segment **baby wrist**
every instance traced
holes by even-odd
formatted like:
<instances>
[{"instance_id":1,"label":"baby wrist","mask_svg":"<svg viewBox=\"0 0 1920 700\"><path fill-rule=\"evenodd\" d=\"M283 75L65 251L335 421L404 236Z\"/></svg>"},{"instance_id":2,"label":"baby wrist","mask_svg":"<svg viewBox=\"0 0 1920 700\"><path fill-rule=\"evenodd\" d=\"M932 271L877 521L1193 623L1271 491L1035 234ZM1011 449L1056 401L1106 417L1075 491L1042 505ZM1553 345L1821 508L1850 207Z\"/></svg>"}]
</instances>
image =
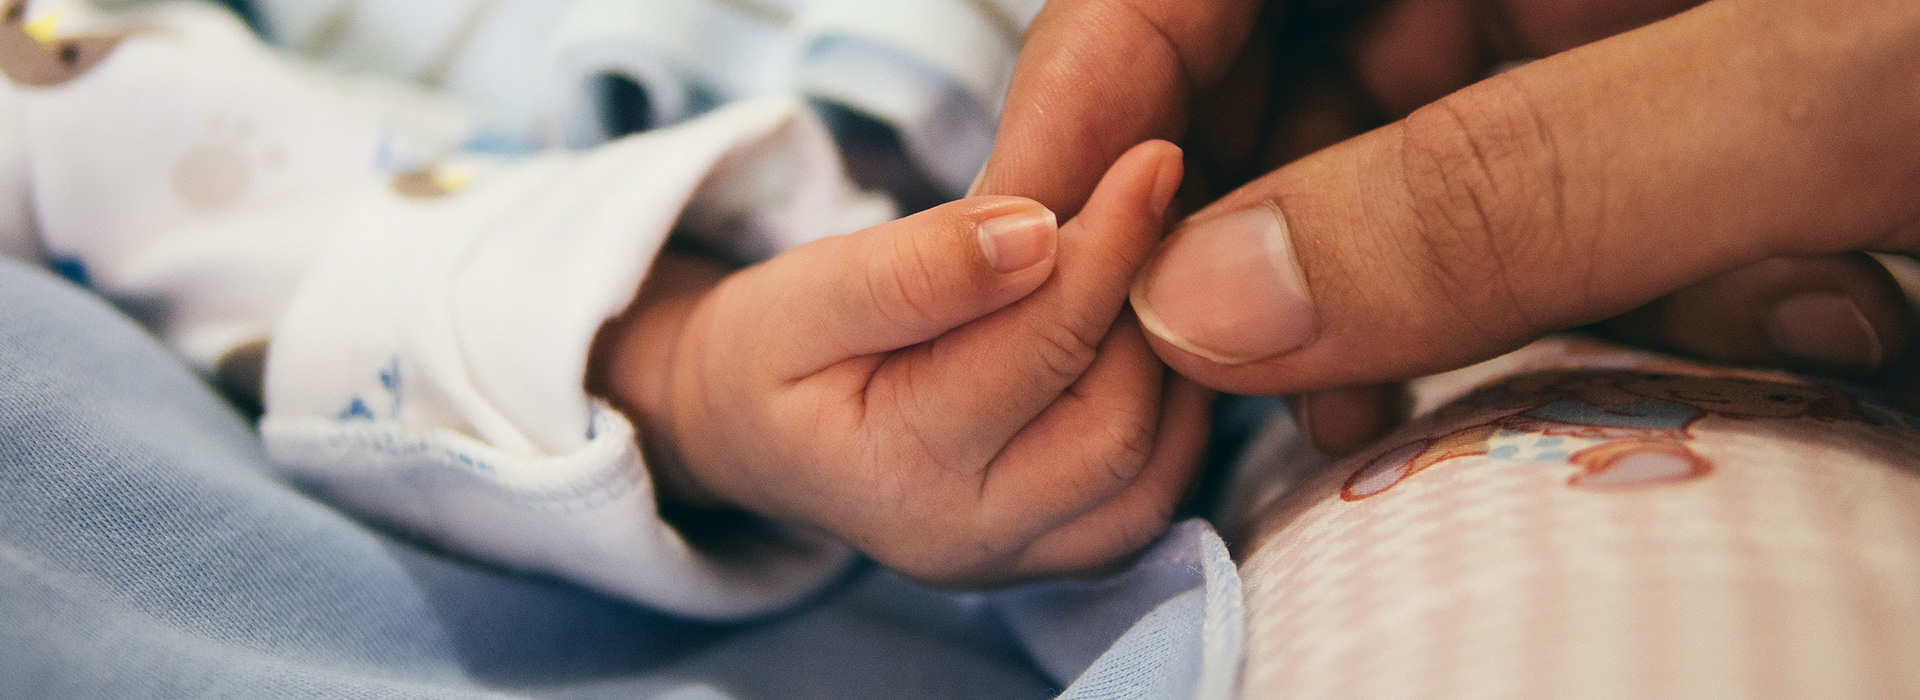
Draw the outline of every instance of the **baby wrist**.
<instances>
[{"instance_id":1,"label":"baby wrist","mask_svg":"<svg viewBox=\"0 0 1920 700\"><path fill-rule=\"evenodd\" d=\"M720 506L724 502L698 484L684 456L676 427L673 384L681 361L676 352L688 318L698 301L728 273L719 265L672 252L662 252L634 302L621 315L608 321L593 343L586 380L588 391L600 396L628 416L637 429L637 437L660 502L695 507Z\"/></svg>"}]
</instances>

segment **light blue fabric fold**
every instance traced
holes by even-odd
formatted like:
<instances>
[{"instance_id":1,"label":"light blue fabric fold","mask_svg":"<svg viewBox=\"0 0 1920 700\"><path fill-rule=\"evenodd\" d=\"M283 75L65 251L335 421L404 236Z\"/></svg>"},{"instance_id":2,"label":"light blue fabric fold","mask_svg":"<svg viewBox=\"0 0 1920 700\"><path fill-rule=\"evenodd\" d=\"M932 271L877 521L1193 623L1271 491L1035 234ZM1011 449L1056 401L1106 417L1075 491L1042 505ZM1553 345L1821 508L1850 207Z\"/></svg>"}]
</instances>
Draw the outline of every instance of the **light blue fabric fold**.
<instances>
[{"instance_id":1,"label":"light blue fabric fold","mask_svg":"<svg viewBox=\"0 0 1920 700\"><path fill-rule=\"evenodd\" d=\"M1036 584L1001 595L1000 603L1038 665L1062 683L1071 683L1061 700L1151 700L1174 698L1225 700L1236 692L1244 638L1244 617L1240 578L1224 544L1207 522L1195 519L1176 525L1129 570L1103 581Z\"/></svg>"},{"instance_id":2,"label":"light blue fabric fold","mask_svg":"<svg viewBox=\"0 0 1920 700\"><path fill-rule=\"evenodd\" d=\"M725 626L684 621L612 600L561 582L518 575L420 548L399 537L367 528L273 478L253 431L191 372L124 316L92 295L43 271L0 257L0 699L126 698L736 698L1047 698L1072 681L1071 698L1186 698L1214 687L1238 665L1238 579L1211 529L1197 521L1176 528L1128 571L1103 582L1046 584L989 595L937 593L870 566L802 607L753 624Z\"/></svg>"}]
</instances>

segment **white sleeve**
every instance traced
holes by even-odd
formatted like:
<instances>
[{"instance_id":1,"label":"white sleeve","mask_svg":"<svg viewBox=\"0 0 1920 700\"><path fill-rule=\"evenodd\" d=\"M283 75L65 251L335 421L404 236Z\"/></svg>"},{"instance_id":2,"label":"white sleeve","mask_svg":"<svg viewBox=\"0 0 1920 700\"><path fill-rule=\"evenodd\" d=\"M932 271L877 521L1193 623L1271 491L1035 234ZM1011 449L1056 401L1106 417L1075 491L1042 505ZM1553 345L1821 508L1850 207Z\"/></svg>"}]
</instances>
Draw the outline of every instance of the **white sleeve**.
<instances>
[{"instance_id":1,"label":"white sleeve","mask_svg":"<svg viewBox=\"0 0 1920 700\"><path fill-rule=\"evenodd\" d=\"M393 87L326 76L277 60L229 12L197 3L172 3L128 14L98 14L87 2L41 0L0 27L14 50L1 52L7 137L19 139L19 166L31 222L53 267L119 302L198 369L208 371L235 346L263 339L313 256L325 245L329 222L352 187L436 158L461 140L467 120L459 107ZM73 50L79 60L70 67L56 63L61 50ZM26 35L30 23L45 41Z\"/></svg>"},{"instance_id":2,"label":"white sleeve","mask_svg":"<svg viewBox=\"0 0 1920 700\"><path fill-rule=\"evenodd\" d=\"M20 19L0 21L0 73L0 228L32 228L53 264L135 312L160 338L205 372L234 347L271 337L262 432L270 455L289 476L346 510L483 560L562 578L676 614L728 619L776 609L812 592L850 561L848 549L821 536L772 531L723 551L696 549L660 517L631 423L583 393L587 348L600 323L624 309L668 232L685 229L751 257L885 220L892 206L848 184L828 135L796 99L774 98L737 105L688 124L579 154L557 153L512 164L446 155L471 133L464 111L390 85L330 77L283 61L265 50L231 14L201 4L175 3L123 15L99 14L82 0L35 0ZM19 198L30 215L13 222L11 200Z\"/></svg>"},{"instance_id":3,"label":"white sleeve","mask_svg":"<svg viewBox=\"0 0 1920 700\"><path fill-rule=\"evenodd\" d=\"M336 68L373 72L444 87L483 108L481 141L498 149L537 144L589 145L608 137L603 77L620 76L643 88L653 126L673 124L701 113L713 103L777 93L798 94L843 105L893 126L908 156L952 197L964 192L986 159L1024 32L1042 6L1043 0L569 0L414 0L376 4L346 0L254 0L270 32L287 48Z\"/></svg>"},{"instance_id":4,"label":"white sleeve","mask_svg":"<svg viewBox=\"0 0 1920 700\"><path fill-rule=\"evenodd\" d=\"M420 199L377 188L353 202L329 251L315 263L273 335L262 429L275 462L330 499L463 552L522 569L545 572L680 614L713 618L749 615L788 605L822 585L849 561L848 549L822 536L786 532L748 558L697 550L661 519L631 423L582 391L588 346L601 323L627 306L658 247L678 221L705 221L759 231L770 249L887 218L892 210L847 186L823 130L794 99L769 99L739 104L677 128L622 140L582 155L554 154L507 166L451 166L468 185L456 194ZM749 211L738 206L748 201L774 204Z\"/></svg>"}]
</instances>

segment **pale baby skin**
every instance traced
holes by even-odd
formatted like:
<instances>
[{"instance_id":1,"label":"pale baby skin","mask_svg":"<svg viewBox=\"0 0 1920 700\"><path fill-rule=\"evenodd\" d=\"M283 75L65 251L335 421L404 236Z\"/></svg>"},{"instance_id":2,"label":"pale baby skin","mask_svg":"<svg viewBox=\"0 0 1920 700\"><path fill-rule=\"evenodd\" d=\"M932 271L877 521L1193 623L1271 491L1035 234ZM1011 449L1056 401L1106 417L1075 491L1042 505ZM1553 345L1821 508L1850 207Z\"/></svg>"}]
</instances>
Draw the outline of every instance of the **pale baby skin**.
<instances>
[{"instance_id":1,"label":"pale baby skin","mask_svg":"<svg viewBox=\"0 0 1920 700\"><path fill-rule=\"evenodd\" d=\"M1129 282L1164 230L1164 216L1182 175L1180 149L1162 141L1139 145L1110 169L1084 209L1061 226L1042 204L1017 197L973 197L850 234L825 239L735 272L681 256L663 255L631 310L608 324L596 345L588 384L639 423L663 501L738 508L784 523L827 530L910 577L941 586L977 586L1099 570L1120 561L1163 531L1191 480L1206 439L1208 392L1169 373L1148 348L1126 304Z\"/></svg>"}]
</instances>

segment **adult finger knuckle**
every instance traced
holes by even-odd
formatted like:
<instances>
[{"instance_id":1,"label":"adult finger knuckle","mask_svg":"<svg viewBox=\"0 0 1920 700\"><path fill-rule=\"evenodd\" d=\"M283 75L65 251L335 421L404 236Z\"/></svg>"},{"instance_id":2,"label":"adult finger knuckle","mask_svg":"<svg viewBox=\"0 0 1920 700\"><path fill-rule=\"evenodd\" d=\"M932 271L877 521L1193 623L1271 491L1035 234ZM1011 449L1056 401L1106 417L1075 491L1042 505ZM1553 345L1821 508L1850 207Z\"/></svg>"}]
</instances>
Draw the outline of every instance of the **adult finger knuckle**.
<instances>
[{"instance_id":1,"label":"adult finger knuckle","mask_svg":"<svg viewBox=\"0 0 1920 700\"><path fill-rule=\"evenodd\" d=\"M1404 121L1401 149L1405 193L1415 218L1414 247L1424 259L1428 282L1454 302L1466 322L1534 330L1552 324L1535 316L1528 294L1519 293L1526 271L1557 268L1552 262L1567 254L1566 173L1552 133L1523 86L1506 75L1496 77L1417 110Z\"/></svg>"}]
</instances>

